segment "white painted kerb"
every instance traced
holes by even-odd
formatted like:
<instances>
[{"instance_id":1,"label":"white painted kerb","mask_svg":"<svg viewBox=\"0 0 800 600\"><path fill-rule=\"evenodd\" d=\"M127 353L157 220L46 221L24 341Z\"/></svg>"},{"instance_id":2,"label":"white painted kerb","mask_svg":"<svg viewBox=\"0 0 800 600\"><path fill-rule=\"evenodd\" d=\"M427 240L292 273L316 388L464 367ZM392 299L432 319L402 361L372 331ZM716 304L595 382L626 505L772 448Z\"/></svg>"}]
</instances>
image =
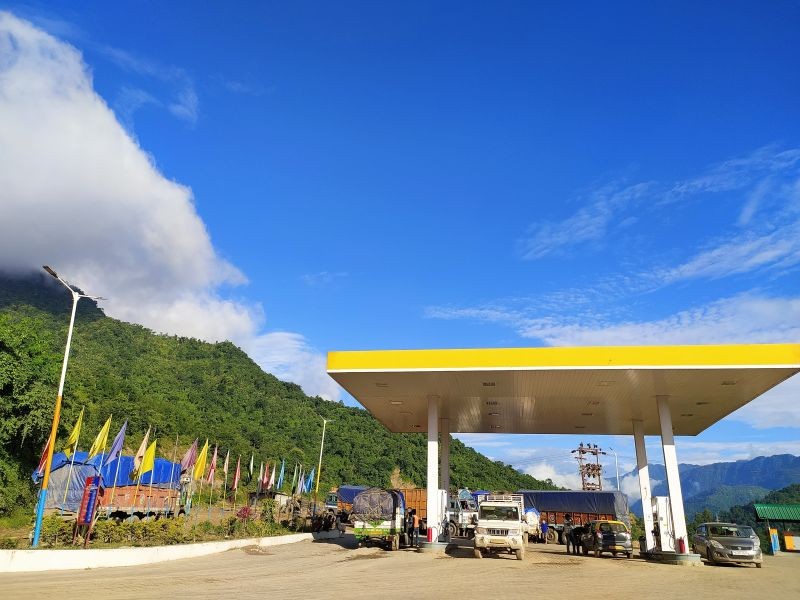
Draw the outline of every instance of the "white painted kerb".
<instances>
[{"instance_id":1,"label":"white painted kerb","mask_svg":"<svg viewBox=\"0 0 800 600\"><path fill-rule=\"evenodd\" d=\"M0 572L29 572L86 569L143 565L173 560L193 558L218 553L233 549L256 545L262 547L274 546L314 539L311 533L304 533L281 536L242 539L181 545L108 549L0 550Z\"/></svg>"}]
</instances>

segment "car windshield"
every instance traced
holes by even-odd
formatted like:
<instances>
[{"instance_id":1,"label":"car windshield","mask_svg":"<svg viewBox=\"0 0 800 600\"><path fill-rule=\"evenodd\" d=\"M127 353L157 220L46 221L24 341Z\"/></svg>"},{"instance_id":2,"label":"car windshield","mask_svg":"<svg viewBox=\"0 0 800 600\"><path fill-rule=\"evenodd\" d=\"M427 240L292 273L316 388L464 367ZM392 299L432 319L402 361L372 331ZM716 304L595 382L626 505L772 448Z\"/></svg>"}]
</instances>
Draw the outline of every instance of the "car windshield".
<instances>
[{"instance_id":1,"label":"car windshield","mask_svg":"<svg viewBox=\"0 0 800 600\"><path fill-rule=\"evenodd\" d=\"M480 506L480 518L490 520L508 520L519 521L519 513L517 507L510 506Z\"/></svg>"},{"instance_id":2,"label":"car windshield","mask_svg":"<svg viewBox=\"0 0 800 600\"><path fill-rule=\"evenodd\" d=\"M625 533L628 531L625 525L621 523L599 523L598 530L602 532Z\"/></svg>"},{"instance_id":3,"label":"car windshield","mask_svg":"<svg viewBox=\"0 0 800 600\"><path fill-rule=\"evenodd\" d=\"M710 532L712 536L725 537L753 537L755 534L752 528L748 526L722 525L710 526Z\"/></svg>"}]
</instances>

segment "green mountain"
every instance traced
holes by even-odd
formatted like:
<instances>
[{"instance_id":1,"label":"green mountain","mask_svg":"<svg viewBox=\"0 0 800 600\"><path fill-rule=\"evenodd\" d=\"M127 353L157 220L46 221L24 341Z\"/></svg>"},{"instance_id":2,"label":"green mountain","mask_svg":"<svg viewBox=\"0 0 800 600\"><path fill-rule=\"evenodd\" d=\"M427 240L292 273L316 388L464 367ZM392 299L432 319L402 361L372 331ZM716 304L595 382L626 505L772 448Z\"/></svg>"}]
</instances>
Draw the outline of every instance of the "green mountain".
<instances>
[{"instance_id":1,"label":"green mountain","mask_svg":"<svg viewBox=\"0 0 800 600\"><path fill-rule=\"evenodd\" d=\"M754 501L741 505L734 506L719 515L721 521L732 522L756 528L758 524L753 503L780 504L800 504L800 483L795 483L781 489L770 492L761 498Z\"/></svg>"},{"instance_id":2,"label":"green mountain","mask_svg":"<svg viewBox=\"0 0 800 600\"><path fill-rule=\"evenodd\" d=\"M220 446L222 455L230 449L232 460L241 455L243 471L255 452L256 470L261 460L285 459L290 470L297 461L309 468L317 464L323 417L334 420L327 429L321 490L344 483L388 486L398 479L423 486L426 467L426 442L424 434L391 434L366 411L304 394L298 385L281 381L263 370L231 342L212 344L189 338L154 334L146 328L107 317L92 301L80 300L64 396L58 451L83 406L86 413L79 447L86 450L106 418L113 413L112 435L128 419L127 452L136 449L149 425L155 428L162 456L173 459L177 434L179 455L196 437ZM0 276L0 516L18 506L33 506L35 493L30 478L50 428L72 300L61 285L36 274L24 277ZM453 486L492 489L556 489L500 462L494 462L454 439L451 445L451 479Z\"/></svg>"},{"instance_id":3,"label":"green mountain","mask_svg":"<svg viewBox=\"0 0 800 600\"><path fill-rule=\"evenodd\" d=\"M733 506L745 504L755 501L765 496L770 490L764 487L745 485L720 485L715 488L692 496L684 500L686 516L690 518L706 509L713 515L729 509Z\"/></svg>"}]
</instances>

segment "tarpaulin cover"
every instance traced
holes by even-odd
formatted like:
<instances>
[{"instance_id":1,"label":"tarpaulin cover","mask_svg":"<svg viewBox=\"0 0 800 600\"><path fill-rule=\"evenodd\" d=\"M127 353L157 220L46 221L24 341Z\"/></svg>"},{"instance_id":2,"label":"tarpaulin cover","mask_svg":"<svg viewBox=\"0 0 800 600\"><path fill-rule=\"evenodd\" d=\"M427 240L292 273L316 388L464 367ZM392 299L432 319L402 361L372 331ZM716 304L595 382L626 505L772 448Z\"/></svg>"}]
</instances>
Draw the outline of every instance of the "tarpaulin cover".
<instances>
[{"instance_id":1,"label":"tarpaulin cover","mask_svg":"<svg viewBox=\"0 0 800 600\"><path fill-rule=\"evenodd\" d=\"M361 486L343 485L338 488L337 494L340 501L348 504L352 504L356 495L364 490L368 489L368 486Z\"/></svg>"},{"instance_id":2,"label":"tarpaulin cover","mask_svg":"<svg viewBox=\"0 0 800 600\"><path fill-rule=\"evenodd\" d=\"M541 512L556 512L602 514L614 514L619 521L627 522L629 517L628 499L626 495L619 491L549 491L521 490L516 492L523 495L525 508L535 508Z\"/></svg>"},{"instance_id":3,"label":"tarpaulin cover","mask_svg":"<svg viewBox=\"0 0 800 600\"><path fill-rule=\"evenodd\" d=\"M395 511L399 509L402 515L405 511L405 506L404 495L400 492L395 490L389 491L378 488L369 488L357 494L353 502L353 509L351 513L351 519L369 522L369 521L390 520L394 517Z\"/></svg>"},{"instance_id":4,"label":"tarpaulin cover","mask_svg":"<svg viewBox=\"0 0 800 600\"><path fill-rule=\"evenodd\" d=\"M101 454L87 461L88 452L76 452L74 463L70 472L71 459L63 453L54 453L45 509L53 508L73 512L79 509L83 494L86 478L97 475L101 460ZM153 487L178 489L180 485L180 465L157 457L154 463L154 470L142 476L140 486L149 486L152 477ZM116 486L136 485L136 481L129 478L133 467L133 457L123 455L121 458L110 462L101 469L102 485L109 488L113 485L118 461L121 460Z\"/></svg>"}]
</instances>

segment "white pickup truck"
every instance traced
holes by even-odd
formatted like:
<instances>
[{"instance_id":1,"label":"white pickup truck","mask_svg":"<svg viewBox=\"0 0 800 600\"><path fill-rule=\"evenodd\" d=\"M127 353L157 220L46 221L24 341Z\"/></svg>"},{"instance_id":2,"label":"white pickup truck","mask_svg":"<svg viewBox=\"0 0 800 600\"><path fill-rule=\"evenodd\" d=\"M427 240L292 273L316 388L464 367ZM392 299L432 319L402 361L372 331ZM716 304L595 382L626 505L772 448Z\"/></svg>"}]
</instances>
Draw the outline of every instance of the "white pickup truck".
<instances>
[{"instance_id":1,"label":"white pickup truck","mask_svg":"<svg viewBox=\"0 0 800 600\"><path fill-rule=\"evenodd\" d=\"M518 560L523 560L524 556L527 536L526 532L527 524L523 522L523 496L516 494L488 494L478 496L478 514L474 542L474 554L476 558L482 558L486 554L496 553L500 551L515 554Z\"/></svg>"}]
</instances>

